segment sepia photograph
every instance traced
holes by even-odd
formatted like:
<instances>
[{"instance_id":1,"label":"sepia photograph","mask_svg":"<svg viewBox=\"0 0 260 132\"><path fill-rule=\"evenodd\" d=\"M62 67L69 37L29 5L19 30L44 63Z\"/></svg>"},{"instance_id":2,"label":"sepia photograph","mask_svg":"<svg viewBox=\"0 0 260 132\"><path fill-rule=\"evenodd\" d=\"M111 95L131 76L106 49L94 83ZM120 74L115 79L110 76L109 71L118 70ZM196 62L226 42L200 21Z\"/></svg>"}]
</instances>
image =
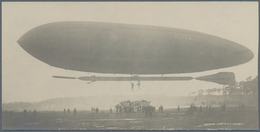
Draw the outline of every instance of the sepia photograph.
<instances>
[{"instance_id":1,"label":"sepia photograph","mask_svg":"<svg viewBox=\"0 0 260 132\"><path fill-rule=\"evenodd\" d=\"M2 2L2 130L122 130L259 130L258 89L258 63L259 25L258 2L235 1L187 2L173 1L171 2Z\"/></svg>"}]
</instances>

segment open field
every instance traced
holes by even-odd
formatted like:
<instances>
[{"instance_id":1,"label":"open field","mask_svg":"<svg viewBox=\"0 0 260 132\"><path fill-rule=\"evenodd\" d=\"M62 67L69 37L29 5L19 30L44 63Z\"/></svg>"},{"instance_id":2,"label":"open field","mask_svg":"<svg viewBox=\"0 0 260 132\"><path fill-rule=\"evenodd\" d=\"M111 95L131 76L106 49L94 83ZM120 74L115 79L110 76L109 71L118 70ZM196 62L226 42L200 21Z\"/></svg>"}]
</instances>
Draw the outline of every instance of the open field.
<instances>
[{"instance_id":1,"label":"open field","mask_svg":"<svg viewBox=\"0 0 260 132\"><path fill-rule=\"evenodd\" d=\"M204 107L200 113L198 107L197 111L193 114L187 114L187 108L182 108L179 113L176 109L165 109L163 113L157 111L152 113L152 117L145 117L145 113L122 113L118 114L114 113L110 114L109 111L103 111L101 110L99 114L91 114L90 111L78 111L76 116L74 116L72 111L68 116L68 114L64 115L63 111L59 112L37 112L34 116L32 112L28 112L26 117L22 112L15 112L11 115L6 112L3 112L3 117L2 126L3 130L188 130L234 130L255 130L259 128L258 126L259 122L258 117L258 107L247 107L243 110L237 108L239 107L227 107L225 111L221 111L221 107L212 107L210 112Z\"/></svg>"}]
</instances>

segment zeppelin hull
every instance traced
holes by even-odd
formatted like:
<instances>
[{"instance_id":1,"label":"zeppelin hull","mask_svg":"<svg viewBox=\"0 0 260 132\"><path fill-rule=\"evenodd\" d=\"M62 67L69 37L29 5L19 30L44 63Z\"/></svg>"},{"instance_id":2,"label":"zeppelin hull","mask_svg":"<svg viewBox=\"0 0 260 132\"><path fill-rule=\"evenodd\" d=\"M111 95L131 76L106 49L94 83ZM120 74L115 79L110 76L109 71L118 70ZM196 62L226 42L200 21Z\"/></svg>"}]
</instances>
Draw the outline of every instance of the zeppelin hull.
<instances>
[{"instance_id":1,"label":"zeppelin hull","mask_svg":"<svg viewBox=\"0 0 260 132\"><path fill-rule=\"evenodd\" d=\"M133 74L161 74L197 72L234 66L248 62L253 58L253 53L247 48L234 42L225 39L197 32L179 29L162 27L122 24L90 22L57 22L36 27L24 34L18 41L22 48L36 58L52 66L72 70L89 72L104 73Z\"/></svg>"}]
</instances>

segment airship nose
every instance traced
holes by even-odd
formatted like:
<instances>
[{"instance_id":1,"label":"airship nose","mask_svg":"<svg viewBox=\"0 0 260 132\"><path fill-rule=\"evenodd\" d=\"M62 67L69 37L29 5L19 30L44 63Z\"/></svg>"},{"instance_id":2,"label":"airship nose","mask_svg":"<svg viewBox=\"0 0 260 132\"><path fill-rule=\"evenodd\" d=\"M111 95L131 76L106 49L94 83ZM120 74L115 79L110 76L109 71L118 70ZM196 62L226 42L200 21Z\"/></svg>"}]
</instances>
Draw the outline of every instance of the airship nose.
<instances>
[{"instance_id":1,"label":"airship nose","mask_svg":"<svg viewBox=\"0 0 260 132\"><path fill-rule=\"evenodd\" d=\"M29 45L30 43L28 41L29 39L26 40L24 36L24 35L18 39L17 42L24 50L28 52L27 47L31 47Z\"/></svg>"},{"instance_id":2,"label":"airship nose","mask_svg":"<svg viewBox=\"0 0 260 132\"><path fill-rule=\"evenodd\" d=\"M53 51L51 50L47 50L51 48L51 45L48 43L49 37L45 37L45 36L41 34L47 34L46 31L42 30L38 30L40 29L37 27L27 32L17 40L17 43L28 53L34 57L44 62L50 59L50 58L53 54Z\"/></svg>"},{"instance_id":3,"label":"airship nose","mask_svg":"<svg viewBox=\"0 0 260 132\"><path fill-rule=\"evenodd\" d=\"M30 49L28 48L30 48L32 43L30 41L32 40L28 37L29 36L25 34L17 40L17 42L24 50L30 54L32 53L29 53Z\"/></svg>"},{"instance_id":4,"label":"airship nose","mask_svg":"<svg viewBox=\"0 0 260 132\"><path fill-rule=\"evenodd\" d=\"M36 38L35 33L33 36L32 31L30 31L26 33L17 40L17 43L27 52L33 56L37 55L35 54L37 51L36 52L37 48L41 48L39 47L40 45L41 44L37 43L37 36Z\"/></svg>"}]
</instances>

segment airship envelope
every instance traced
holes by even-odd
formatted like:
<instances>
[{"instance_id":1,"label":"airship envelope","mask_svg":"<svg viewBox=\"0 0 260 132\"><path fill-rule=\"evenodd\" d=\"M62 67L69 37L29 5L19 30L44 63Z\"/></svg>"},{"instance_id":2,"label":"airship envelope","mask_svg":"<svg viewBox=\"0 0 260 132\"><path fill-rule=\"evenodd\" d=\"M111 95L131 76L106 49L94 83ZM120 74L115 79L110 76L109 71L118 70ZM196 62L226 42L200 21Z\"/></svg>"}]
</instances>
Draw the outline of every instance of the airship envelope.
<instances>
[{"instance_id":1,"label":"airship envelope","mask_svg":"<svg viewBox=\"0 0 260 132\"><path fill-rule=\"evenodd\" d=\"M160 74L183 73L197 72L234 66L248 62L254 57L253 53L247 48L237 43L221 38L214 36L193 31L173 28L138 25L93 22L57 22L39 26L32 29L23 35L18 41L19 45L30 54L43 62L55 67L72 70L88 72L103 73L134 74Z\"/></svg>"}]
</instances>

